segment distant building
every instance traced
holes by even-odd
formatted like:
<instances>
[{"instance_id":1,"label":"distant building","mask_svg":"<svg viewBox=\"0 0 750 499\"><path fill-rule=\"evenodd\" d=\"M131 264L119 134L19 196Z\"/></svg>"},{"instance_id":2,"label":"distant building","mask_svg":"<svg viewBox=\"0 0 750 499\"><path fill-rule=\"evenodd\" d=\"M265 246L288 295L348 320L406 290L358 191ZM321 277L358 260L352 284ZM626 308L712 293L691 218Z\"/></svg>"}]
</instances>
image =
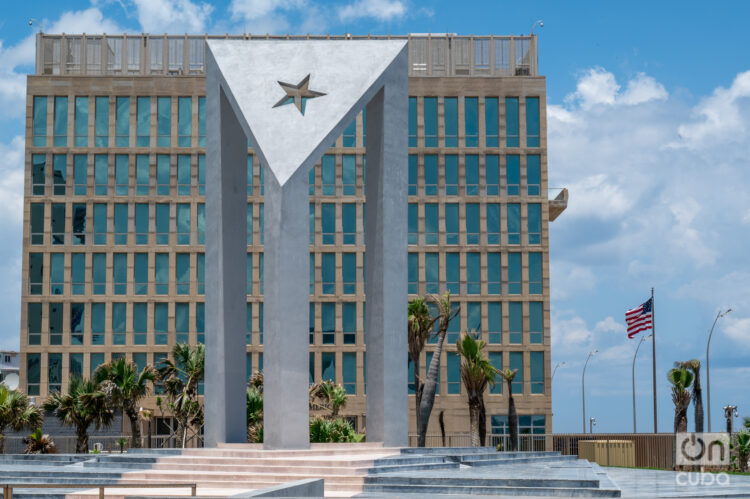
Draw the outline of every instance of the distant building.
<instances>
[{"instance_id":1,"label":"distant building","mask_svg":"<svg viewBox=\"0 0 750 499\"><path fill-rule=\"evenodd\" d=\"M12 373L19 374L20 368L20 353L15 351L0 351L0 384L5 379L8 374Z\"/></svg>"}]
</instances>

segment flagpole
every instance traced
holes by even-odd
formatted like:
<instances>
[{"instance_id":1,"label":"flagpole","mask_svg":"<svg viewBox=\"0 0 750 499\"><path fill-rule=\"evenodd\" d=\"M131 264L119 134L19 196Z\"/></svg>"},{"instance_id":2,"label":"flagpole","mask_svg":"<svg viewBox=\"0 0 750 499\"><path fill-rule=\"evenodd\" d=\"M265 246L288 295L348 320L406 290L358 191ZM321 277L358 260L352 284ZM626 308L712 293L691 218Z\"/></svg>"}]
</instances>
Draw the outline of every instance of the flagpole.
<instances>
[{"instance_id":1,"label":"flagpole","mask_svg":"<svg viewBox=\"0 0 750 499\"><path fill-rule=\"evenodd\" d=\"M655 332L655 311L654 290L654 286L651 289L652 334L652 352L653 386L653 391L654 433L658 433L657 424L657 397L656 393L657 389L656 380L656 373Z\"/></svg>"}]
</instances>

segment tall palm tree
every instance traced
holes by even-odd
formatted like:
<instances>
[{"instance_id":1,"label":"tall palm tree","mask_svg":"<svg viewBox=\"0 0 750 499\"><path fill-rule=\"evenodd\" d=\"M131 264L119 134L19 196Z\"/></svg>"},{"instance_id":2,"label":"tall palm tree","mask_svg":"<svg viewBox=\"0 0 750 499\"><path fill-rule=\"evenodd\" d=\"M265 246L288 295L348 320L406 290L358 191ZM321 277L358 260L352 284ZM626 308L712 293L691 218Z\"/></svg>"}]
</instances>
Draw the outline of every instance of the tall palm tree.
<instances>
[{"instance_id":1,"label":"tall palm tree","mask_svg":"<svg viewBox=\"0 0 750 499\"><path fill-rule=\"evenodd\" d=\"M416 427L420 428L420 408L424 384L420 377L420 358L426 342L429 338L437 318L431 317L430 311L425 298L420 297L409 302L408 309L408 344L409 354L412 360L414 383L415 403Z\"/></svg>"},{"instance_id":2,"label":"tall palm tree","mask_svg":"<svg viewBox=\"0 0 750 499\"><path fill-rule=\"evenodd\" d=\"M203 408L198 400L198 384L204 378L205 366L205 350L203 345L192 346L183 343L175 345L172 352L173 360L165 360L158 370L158 378L163 384L165 394L168 400L168 406L177 422L177 446L184 448L188 429L198 427L203 424Z\"/></svg>"},{"instance_id":3,"label":"tall palm tree","mask_svg":"<svg viewBox=\"0 0 750 499\"><path fill-rule=\"evenodd\" d=\"M518 450L518 418L513 395L512 384L514 379L518 372L518 369L507 369L501 372L502 377L506 382L509 402L508 415L508 422L510 437L510 449L508 450L514 451Z\"/></svg>"},{"instance_id":4,"label":"tall palm tree","mask_svg":"<svg viewBox=\"0 0 750 499\"><path fill-rule=\"evenodd\" d=\"M673 368L668 373L668 379L672 386L672 399L675 406L674 427L674 432L687 432L687 411L691 398L691 394L689 390L693 380L693 375L690 370L683 368Z\"/></svg>"},{"instance_id":5,"label":"tall palm tree","mask_svg":"<svg viewBox=\"0 0 750 499\"><path fill-rule=\"evenodd\" d=\"M460 373L468 398L470 421L471 445L476 448L484 444L480 429L480 420L483 416L483 395L488 385L495 386L495 376L498 371L492 365L484 354L485 341L477 340L470 334L465 334L456 341L457 353L461 358Z\"/></svg>"},{"instance_id":6,"label":"tall palm tree","mask_svg":"<svg viewBox=\"0 0 750 499\"><path fill-rule=\"evenodd\" d=\"M76 447L76 453L88 453L88 428L93 424L97 430L110 425L114 419L114 415L108 404L108 398L97 382L75 376L70 378L67 395L59 392L52 393L45 401L43 405L44 410L51 413L59 419L64 426L75 426L77 438Z\"/></svg>"},{"instance_id":7,"label":"tall palm tree","mask_svg":"<svg viewBox=\"0 0 750 499\"><path fill-rule=\"evenodd\" d=\"M4 435L7 429L12 429L16 431L20 431L24 428L33 428L39 426L43 420L41 412L37 407L29 405L29 401L27 396L21 392L7 388L4 384L0 384L0 454L4 453Z\"/></svg>"},{"instance_id":8,"label":"tall palm tree","mask_svg":"<svg viewBox=\"0 0 750 499\"><path fill-rule=\"evenodd\" d=\"M438 312L437 323L439 324L437 333L436 333L438 341L435 347L431 361L428 369L423 391L419 412L418 443L419 447L425 447L426 434L430 416L434 403L440 365L440 360L445 339L451 320L457 316L460 311L460 306L453 310L451 306L450 291L441 297L431 296L438 308Z\"/></svg>"},{"instance_id":9,"label":"tall palm tree","mask_svg":"<svg viewBox=\"0 0 750 499\"><path fill-rule=\"evenodd\" d=\"M131 429L131 448L141 448L138 406L141 399L150 393L149 383L153 383L156 377L156 373L151 366L146 366L139 374L137 366L133 363L122 358L101 366L94 372L94 379L110 397L114 406L121 408L130 421Z\"/></svg>"},{"instance_id":10,"label":"tall palm tree","mask_svg":"<svg viewBox=\"0 0 750 499\"><path fill-rule=\"evenodd\" d=\"M700 433L704 432L704 411L702 397L702 390L700 380L700 369L701 365L700 360L695 359L683 362L676 362L674 367L688 369L693 374L694 380L693 380L691 396L694 408L694 416L695 432Z\"/></svg>"},{"instance_id":11,"label":"tall palm tree","mask_svg":"<svg viewBox=\"0 0 750 499\"><path fill-rule=\"evenodd\" d=\"M336 384L329 380L324 380L313 385L310 389L310 405L311 409L324 409L331 412L330 418L334 419L338 417L340 409L346 406L347 398L347 394L345 389L340 384ZM317 399L321 402L316 402Z\"/></svg>"}]
</instances>

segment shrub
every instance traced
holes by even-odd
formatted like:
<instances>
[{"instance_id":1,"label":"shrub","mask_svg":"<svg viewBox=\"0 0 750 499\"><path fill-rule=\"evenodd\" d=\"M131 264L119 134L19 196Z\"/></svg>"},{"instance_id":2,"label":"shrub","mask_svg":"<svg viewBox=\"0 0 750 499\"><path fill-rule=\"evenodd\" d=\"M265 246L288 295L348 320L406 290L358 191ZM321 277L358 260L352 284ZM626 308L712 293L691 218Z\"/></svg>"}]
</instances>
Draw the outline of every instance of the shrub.
<instances>
[{"instance_id":1,"label":"shrub","mask_svg":"<svg viewBox=\"0 0 750 499\"><path fill-rule=\"evenodd\" d=\"M357 434L354 430L350 422L342 418L332 420L316 417L310 419L310 443L335 443L362 442L364 439L364 434Z\"/></svg>"}]
</instances>

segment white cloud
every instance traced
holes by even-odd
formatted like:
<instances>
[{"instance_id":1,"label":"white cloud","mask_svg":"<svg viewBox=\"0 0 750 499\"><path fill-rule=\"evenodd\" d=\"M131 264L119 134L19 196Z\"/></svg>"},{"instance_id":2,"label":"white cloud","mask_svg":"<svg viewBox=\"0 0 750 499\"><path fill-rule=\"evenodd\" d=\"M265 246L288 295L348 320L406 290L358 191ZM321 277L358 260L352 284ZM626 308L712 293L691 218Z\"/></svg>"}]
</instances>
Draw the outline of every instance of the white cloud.
<instances>
[{"instance_id":1,"label":"white cloud","mask_svg":"<svg viewBox=\"0 0 750 499\"><path fill-rule=\"evenodd\" d=\"M5 215L0 223L0 226L6 225L16 230L20 229L23 219L24 165L24 138L16 135L8 144L0 143L0 156L3 160L0 167L0 202L3 206Z\"/></svg>"},{"instance_id":2,"label":"white cloud","mask_svg":"<svg viewBox=\"0 0 750 499\"><path fill-rule=\"evenodd\" d=\"M735 342L736 345L744 350L750 350L750 318L741 318L729 316L724 319L725 321L724 327L720 329L725 335Z\"/></svg>"},{"instance_id":3,"label":"white cloud","mask_svg":"<svg viewBox=\"0 0 750 499\"><path fill-rule=\"evenodd\" d=\"M625 91L618 100L624 104L629 105L635 105L654 100L662 100L667 99L668 95L664 87L653 78L643 73L639 73L635 78L629 81Z\"/></svg>"},{"instance_id":4,"label":"white cloud","mask_svg":"<svg viewBox=\"0 0 750 499\"><path fill-rule=\"evenodd\" d=\"M550 273L552 281L556 284L551 289L553 299L565 299L574 296L582 291L587 291L593 289L597 282L596 277L590 267L570 263L557 260L552 260Z\"/></svg>"},{"instance_id":5,"label":"white cloud","mask_svg":"<svg viewBox=\"0 0 750 499\"><path fill-rule=\"evenodd\" d=\"M568 103L577 102L581 108L586 109L601 105L636 105L655 100L664 100L669 96L663 86L651 77L643 73L639 73L627 83L626 90L621 92L621 87L617 82L613 74L600 67L588 69L579 80L577 84L576 92L566 97Z\"/></svg>"},{"instance_id":6,"label":"white cloud","mask_svg":"<svg viewBox=\"0 0 750 499\"><path fill-rule=\"evenodd\" d=\"M570 198L566 216L589 216L593 215L599 218L606 219L619 218L630 209L635 200L631 197L631 193L625 191L623 186L618 185L617 180L604 173L598 173L567 184L569 192L574 192L575 196Z\"/></svg>"},{"instance_id":7,"label":"white cloud","mask_svg":"<svg viewBox=\"0 0 750 499\"><path fill-rule=\"evenodd\" d=\"M595 332L600 332L625 333L626 329L625 325L616 321L615 319L610 316L599 322L598 321L595 327Z\"/></svg>"},{"instance_id":8,"label":"white cloud","mask_svg":"<svg viewBox=\"0 0 750 499\"><path fill-rule=\"evenodd\" d=\"M340 8L338 12L338 16L341 21L348 21L363 18L372 18L381 21L389 21L400 18L406 15L407 11L405 2L397 0L358 0L358 1Z\"/></svg>"},{"instance_id":9,"label":"white cloud","mask_svg":"<svg viewBox=\"0 0 750 499\"><path fill-rule=\"evenodd\" d=\"M204 33L214 7L208 3L200 2L194 2L190 0L131 0L136 7L137 19L143 31L150 33L174 33L178 34L189 33Z\"/></svg>"},{"instance_id":10,"label":"white cloud","mask_svg":"<svg viewBox=\"0 0 750 499\"><path fill-rule=\"evenodd\" d=\"M748 224L750 224L750 210L748 210L744 215L742 219L743 223Z\"/></svg>"},{"instance_id":11,"label":"white cloud","mask_svg":"<svg viewBox=\"0 0 750 499\"><path fill-rule=\"evenodd\" d=\"M274 13L280 10L292 10L303 7L307 2L304 0L232 0L230 5L229 10L233 18L240 18L248 20L252 20L259 19Z\"/></svg>"}]
</instances>

